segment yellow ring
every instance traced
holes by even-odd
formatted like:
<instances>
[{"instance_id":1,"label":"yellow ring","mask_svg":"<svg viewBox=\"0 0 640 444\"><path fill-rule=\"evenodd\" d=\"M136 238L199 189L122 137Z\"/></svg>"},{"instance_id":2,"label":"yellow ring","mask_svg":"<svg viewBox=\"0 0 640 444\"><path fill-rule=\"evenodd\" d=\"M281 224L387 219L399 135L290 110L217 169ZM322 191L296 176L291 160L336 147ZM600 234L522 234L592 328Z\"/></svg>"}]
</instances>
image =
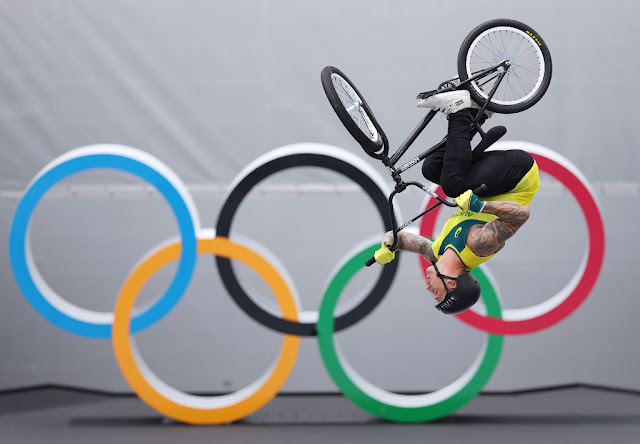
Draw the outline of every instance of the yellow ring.
<instances>
[{"instance_id":1,"label":"yellow ring","mask_svg":"<svg viewBox=\"0 0 640 444\"><path fill-rule=\"evenodd\" d=\"M194 424L217 424L230 422L246 417L268 403L278 392L287 379L295 363L301 337L283 334L281 351L270 373L260 386L238 402L236 395L231 405L219 407L204 406L209 401L214 404L223 397L196 397L179 391L170 387L158 379L148 368L135 348L135 344L130 335L131 312L138 294L153 274L162 267L181 256L181 243L177 242L163 248L146 259L129 275L120 292L116 303L112 328L112 340L116 359L125 378L137 395L155 410L177 421ZM228 239L216 237L212 239L198 239L198 253L211 253L217 256L238 260L250 267L265 280L278 301L283 317L296 321L298 317L295 303L289 288L275 268L255 252ZM149 380L156 381L155 387ZM189 400L198 398L194 403Z\"/></svg>"}]
</instances>

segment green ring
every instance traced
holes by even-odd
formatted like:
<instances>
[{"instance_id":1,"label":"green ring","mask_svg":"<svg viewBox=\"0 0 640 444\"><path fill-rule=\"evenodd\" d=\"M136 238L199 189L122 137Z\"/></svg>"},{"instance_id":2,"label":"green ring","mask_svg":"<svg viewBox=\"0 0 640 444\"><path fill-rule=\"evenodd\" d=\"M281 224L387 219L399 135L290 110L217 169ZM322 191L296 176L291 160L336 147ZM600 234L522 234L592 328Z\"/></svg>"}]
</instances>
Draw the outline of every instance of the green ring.
<instances>
[{"instance_id":1,"label":"green ring","mask_svg":"<svg viewBox=\"0 0 640 444\"><path fill-rule=\"evenodd\" d=\"M441 418L457 410L476 397L488 381L496 367L502 348L503 336L489 334L483 352L469 369L457 380L445 388L425 395L401 395L385 391L365 381L354 371L350 376L339 358L333 337L334 329L334 320L333 313L342 292L349 281L363 266L366 260L371 257L380 246L376 243L359 252L341 268L337 271L326 290L321 304L317 326L319 348L325 366L330 376L344 395L361 408L386 420L402 422L424 422ZM481 284L483 301L489 316L501 318L501 307L495 290L486 274L476 267L472 272ZM368 392L360 386L368 385ZM352 379L361 379L359 385ZM419 402L421 397L426 398L425 402Z\"/></svg>"}]
</instances>

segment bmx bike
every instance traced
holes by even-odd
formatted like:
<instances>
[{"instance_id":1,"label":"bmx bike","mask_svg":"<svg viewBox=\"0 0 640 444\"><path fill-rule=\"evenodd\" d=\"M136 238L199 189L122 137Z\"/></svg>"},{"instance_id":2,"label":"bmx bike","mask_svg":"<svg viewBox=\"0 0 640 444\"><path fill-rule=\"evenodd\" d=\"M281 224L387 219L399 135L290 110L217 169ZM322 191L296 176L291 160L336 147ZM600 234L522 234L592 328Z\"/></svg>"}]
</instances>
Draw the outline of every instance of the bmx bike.
<instances>
[{"instance_id":1,"label":"bmx bike","mask_svg":"<svg viewBox=\"0 0 640 444\"><path fill-rule=\"evenodd\" d=\"M533 106L544 96L550 84L552 71L552 61L548 47L538 33L526 24L510 19L494 19L481 24L471 31L464 40L460 48L457 59L458 77L442 82L435 91L442 92L464 89L468 90L472 100L481 107L471 126L472 137L479 133L482 139L473 150L474 158L484 151L506 133L505 126L496 126L485 132L482 128L484 111L506 114L521 112ZM458 205L441 197L419 182L402 180L401 174L422 161L428 156L446 145L446 135L440 142L396 168L396 164L431 121L437 112L431 109L395 152L390 155L388 139L363 96L349 78L337 68L328 65L321 72L322 86L329 101L341 122L368 155L382 162L395 182L395 187L388 199L394 240L389 249L394 251L397 244L397 233L436 207L442 204L453 207ZM416 187L438 200L435 204L398 227L393 206L394 197L411 186ZM481 195L485 189L484 185L473 191ZM373 257L366 261L367 267L376 261Z\"/></svg>"}]
</instances>

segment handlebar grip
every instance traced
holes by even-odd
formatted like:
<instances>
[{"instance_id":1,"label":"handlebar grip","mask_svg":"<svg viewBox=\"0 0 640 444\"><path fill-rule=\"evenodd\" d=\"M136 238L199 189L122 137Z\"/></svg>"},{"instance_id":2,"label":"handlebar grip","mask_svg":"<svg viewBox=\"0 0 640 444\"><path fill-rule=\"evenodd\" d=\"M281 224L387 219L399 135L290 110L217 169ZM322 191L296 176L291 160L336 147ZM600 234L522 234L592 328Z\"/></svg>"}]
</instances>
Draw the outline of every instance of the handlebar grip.
<instances>
[{"instance_id":1,"label":"handlebar grip","mask_svg":"<svg viewBox=\"0 0 640 444\"><path fill-rule=\"evenodd\" d=\"M489 188L485 185L487 184L482 184L474 190L473 191L472 190L473 194L479 195L486 192L488 189Z\"/></svg>"},{"instance_id":2,"label":"handlebar grip","mask_svg":"<svg viewBox=\"0 0 640 444\"><path fill-rule=\"evenodd\" d=\"M372 258L367 259L365 263L366 266L368 267L372 265L372 264L376 262L375 257L370 257Z\"/></svg>"}]
</instances>

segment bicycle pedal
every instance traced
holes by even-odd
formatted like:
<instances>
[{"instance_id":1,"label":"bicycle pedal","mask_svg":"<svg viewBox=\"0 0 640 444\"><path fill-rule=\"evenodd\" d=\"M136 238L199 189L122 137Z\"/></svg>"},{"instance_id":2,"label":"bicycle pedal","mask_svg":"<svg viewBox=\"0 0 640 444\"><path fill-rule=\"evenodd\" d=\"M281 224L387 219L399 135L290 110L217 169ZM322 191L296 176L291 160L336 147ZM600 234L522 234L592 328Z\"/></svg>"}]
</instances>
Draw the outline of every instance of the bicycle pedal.
<instances>
[{"instance_id":1,"label":"bicycle pedal","mask_svg":"<svg viewBox=\"0 0 640 444\"><path fill-rule=\"evenodd\" d=\"M429 90L431 91L426 91L419 94L418 95L416 98L418 100L425 99L435 94L438 90Z\"/></svg>"},{"instance_id":2,"label":"bicycle pedal","mask_svg":"<svg viewBox=\"0 0 640 444\"><path fill-rule=\"evenodd\" d=\"M440 90L455 90L460 83L460 82L457 77L456 78L445 81L440 84L437 89Z\"/></svg>"}]
</instances>

